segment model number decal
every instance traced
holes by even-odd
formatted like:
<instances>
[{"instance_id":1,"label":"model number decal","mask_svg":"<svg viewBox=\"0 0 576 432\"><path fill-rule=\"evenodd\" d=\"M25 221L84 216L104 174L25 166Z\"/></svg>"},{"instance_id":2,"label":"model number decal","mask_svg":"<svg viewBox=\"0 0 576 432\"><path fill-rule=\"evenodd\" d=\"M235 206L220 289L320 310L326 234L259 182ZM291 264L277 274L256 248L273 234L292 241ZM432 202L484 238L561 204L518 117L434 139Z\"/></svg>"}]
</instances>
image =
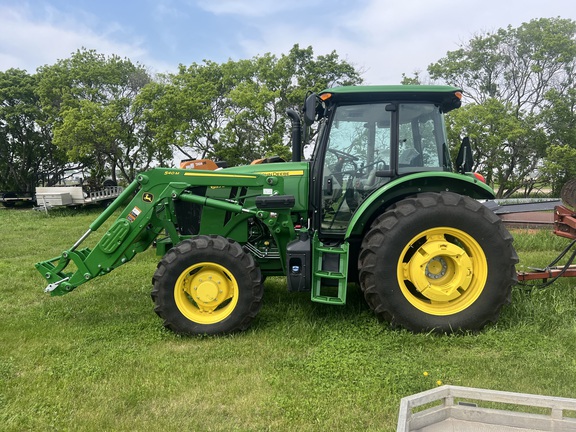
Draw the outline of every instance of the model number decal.
<instances>
[{"instance_id":1,"label":"model number decal","mask_svg":"<svg viewBox=\"0 0 576 432\"><path fill-rule=\"evenodd\" d=\"M276 176L280 177L295 176L303 176L305 171L301 170L292 170L288 171L282 171L262 172L257 173L263 175L268 176Z\"/></svg>"}]
</instances>

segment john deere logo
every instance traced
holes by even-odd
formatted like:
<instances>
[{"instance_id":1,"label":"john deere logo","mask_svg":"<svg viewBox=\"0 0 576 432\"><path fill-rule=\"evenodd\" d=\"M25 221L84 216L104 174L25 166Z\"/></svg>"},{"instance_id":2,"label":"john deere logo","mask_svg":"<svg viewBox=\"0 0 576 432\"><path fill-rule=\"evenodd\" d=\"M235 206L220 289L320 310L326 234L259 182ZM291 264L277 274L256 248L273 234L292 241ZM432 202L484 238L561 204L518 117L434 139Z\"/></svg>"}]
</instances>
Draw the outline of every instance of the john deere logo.
<instances>
[{"instance_id":1,"label":"john deere logo","mask_svg":"<svg viewBox=\"0 0 576 432\"><path fill-rule=\"evenodd\" d=\"M152 202L154 197L153 198L153 194L149 193L144 193L142 197L143 201L146 202Z\"/></svg>"}]
</instances>

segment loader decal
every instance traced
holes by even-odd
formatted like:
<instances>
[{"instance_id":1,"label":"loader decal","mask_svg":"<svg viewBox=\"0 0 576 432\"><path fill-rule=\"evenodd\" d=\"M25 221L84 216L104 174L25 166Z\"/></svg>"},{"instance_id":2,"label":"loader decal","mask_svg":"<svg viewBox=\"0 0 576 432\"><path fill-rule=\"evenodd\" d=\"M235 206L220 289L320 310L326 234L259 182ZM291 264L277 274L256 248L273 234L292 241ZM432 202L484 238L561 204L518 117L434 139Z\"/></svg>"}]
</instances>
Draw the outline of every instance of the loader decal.
<instances>
[{"instance_id":1,"label":"loader decal","mask_svg":"<svg viewBox=\"0 0 576 432\"><path fill-rule=\"evenodd\" d=\"M149 193L150 192L145 192L142 197L142 200L149 203L153 202L154 198L153 194Z\"/></svg>"},{"instance_id":2,"label":"loader decal","mask_svg":"<svg viewBox=\"0 0 576 432\"><path fill-rule=\"evenodd\" d=\"M219 177L223 178L248 179L253 179L258 177L254 175L227 174L216 174L211 172L209 173L191 172L187 172L183 174L185 175L183 176L201 177L210 177L215 178Z\"/></svg>"},{"instance_id":3,"label":"loader decal","mask_svg":"<svg viewBox=\"0 0 576 432\"><path fill-rule=\"evenodd\" d=\"M141 212L141 208L140 210L136 205L132 210L127 216L127 218L130 222L134 222L134 221L138 216Z\"/></svg>"}]
</instances>

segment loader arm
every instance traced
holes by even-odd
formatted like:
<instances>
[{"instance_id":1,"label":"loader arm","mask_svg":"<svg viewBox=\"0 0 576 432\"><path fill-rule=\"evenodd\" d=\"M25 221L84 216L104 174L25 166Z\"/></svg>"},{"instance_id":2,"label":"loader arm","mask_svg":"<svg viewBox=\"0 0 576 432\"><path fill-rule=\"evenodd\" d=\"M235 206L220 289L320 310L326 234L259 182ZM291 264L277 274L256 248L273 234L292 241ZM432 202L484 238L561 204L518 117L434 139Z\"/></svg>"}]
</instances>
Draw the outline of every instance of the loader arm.
<instances>
[{"instance_id":1,"label":"loader arm","mask_svg":"<svg viewBox=\"0 0 576 432\"><path fill-rule=\"evenodd\" d=\"M246 207L240 204L193 194L189 189L194 186L228 186L232 184L254 189L260 192L264 199L256 202L266 202L266 194L275 197L283 194L283 180L279 178L255 174L243 175L159 168L140 174L110 206L96 218L84 235L70 248L66 250L59 256L36 264L36 268L47 281L48 285L45 290L54 296L66 294L85 282L110 272L114 269L131 260L135 255L148 249L161 232L165 232L170 237L171 243L175 245L188 236L182 236L178 231L174 214L174 202L178 200L186 201L234 213L247 213L262 220L268 227L279 243L283 244L295 236L289 208L271 211L267 209L258 209L255 204ZM98 230L132 195L131 200L93 249L79 247L89 235ZM66 269L71 262L76 266L75 270Z\"/></svg>"}]
</instances>

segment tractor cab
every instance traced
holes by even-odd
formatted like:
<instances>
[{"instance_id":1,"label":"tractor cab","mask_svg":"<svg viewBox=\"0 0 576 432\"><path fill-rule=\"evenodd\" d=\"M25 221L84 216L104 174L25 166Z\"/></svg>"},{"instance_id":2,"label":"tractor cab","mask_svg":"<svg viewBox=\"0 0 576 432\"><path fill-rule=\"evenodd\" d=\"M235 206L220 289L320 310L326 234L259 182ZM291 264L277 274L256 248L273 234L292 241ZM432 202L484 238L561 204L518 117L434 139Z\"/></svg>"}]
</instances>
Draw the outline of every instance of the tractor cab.
<instances>
[{"instance_id":1,"label":"tractor cab","mask_svg":"<svg viewBox=\"0 0 576 432\"><path fill-rule=\"evenodd\" d=\"M305 105L305 123L309 125L314 121L319 121L317 143L312 157L313 187L313 201L319 203L318 229L326 233L341 233L346 231L353 214L367 197L394 179L411 174L426 172L452 172L453 170L447 143L443 114L460 106L461 91L457 88L445 86L370 86L366 87L340 87L309 96Z\"/></svg>"}]
</instances>

